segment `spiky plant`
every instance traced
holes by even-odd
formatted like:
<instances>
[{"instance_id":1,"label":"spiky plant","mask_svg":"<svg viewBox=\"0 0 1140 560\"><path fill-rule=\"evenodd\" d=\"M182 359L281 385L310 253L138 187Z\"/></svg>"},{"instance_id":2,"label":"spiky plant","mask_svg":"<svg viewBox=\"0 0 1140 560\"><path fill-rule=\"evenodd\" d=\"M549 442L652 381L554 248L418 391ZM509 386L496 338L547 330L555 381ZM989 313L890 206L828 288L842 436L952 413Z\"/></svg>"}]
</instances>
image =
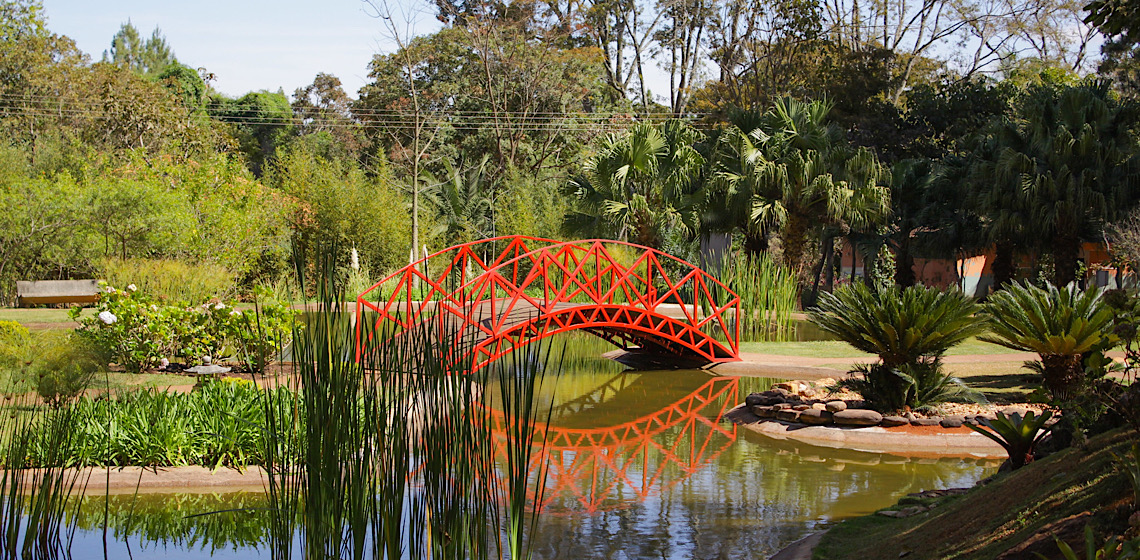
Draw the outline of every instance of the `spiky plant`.
<instances>
[{"instance_id":1,"label":"spiky plant","mask_svg":"<svg viewBox=\"0 0 1140 560\"><path fill-rule=\"evenodd\" d=\"M991 334L980 337L984 341L995 343L1009 348L1038 354L1045 387L1055 399L1062 401L1072 398L1084 379L1084 355L1109 349L1119 340L1112 332L1113 313L1101 300L1102 291L1098 289L1082 291L1072 284L1060 289L1049 283L1043 288L1026 283L1012 284L1007 289L991 295L984 309L984 315L988 317Z\"/></svg>"},{"instance_id":2,"label":"spiky plant","mask_svg":"<svg viewBox=\"0 0 1140 560\"><path fill-rule=\"evenodd\" d=\"M1052 416L1051 411L1044 411L1039 417L1032 411L1028 411L1024 417L1015 412L1008 417L1001 412L997 412L997 418L992 420L984 418L980 420L984 428L967 424L967 427L995 441L1007 451L1011 467L1017 469L1032 461L1034 446L1051 430L1046 424Z\"/></svg>"},{"instance_id":3,"label":"spiky plant","mask_svg":"<svg viewBox=\"0 0 1140 560\"><path fill-rule=\"evenodd\" d=\"M886 412L905 407L918 408L971 394L959 380L943 372L940 358L951 347L983 331L983 323L973 315L980 309L971 299L957 291L946 291L920 286L874 292L864 284L844 286L832 294L822 293L817 309L808 312L809 319L820 328L859 349L877 355L880 362L852 369L861 376L843 380L840 385L859 392L872 407Z\"/></svg>"}]
</instances>

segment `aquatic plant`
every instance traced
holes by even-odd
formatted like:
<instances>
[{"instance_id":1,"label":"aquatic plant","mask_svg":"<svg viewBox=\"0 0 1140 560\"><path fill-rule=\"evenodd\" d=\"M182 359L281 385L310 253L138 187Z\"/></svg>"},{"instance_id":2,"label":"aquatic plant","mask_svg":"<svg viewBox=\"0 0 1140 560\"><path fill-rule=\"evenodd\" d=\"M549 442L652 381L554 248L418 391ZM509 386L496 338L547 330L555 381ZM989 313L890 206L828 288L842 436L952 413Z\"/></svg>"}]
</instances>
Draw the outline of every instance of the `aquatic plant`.
<instances>
[{"instance_id":1,"label":"aquatic plant","mask_svg":"<svg viewBox=\"0 0 1140 560\"><path fill-rule=\"evenodd\" d=\"M743 341L786 341L795 339L794 314L799 299L797 282L794 274L788 269L776 263L765 253L752 258L739 258L730 255L725 258L715 276L739 295L741 304L740 325L740 336Z\"/></svg>"}]
</instances>

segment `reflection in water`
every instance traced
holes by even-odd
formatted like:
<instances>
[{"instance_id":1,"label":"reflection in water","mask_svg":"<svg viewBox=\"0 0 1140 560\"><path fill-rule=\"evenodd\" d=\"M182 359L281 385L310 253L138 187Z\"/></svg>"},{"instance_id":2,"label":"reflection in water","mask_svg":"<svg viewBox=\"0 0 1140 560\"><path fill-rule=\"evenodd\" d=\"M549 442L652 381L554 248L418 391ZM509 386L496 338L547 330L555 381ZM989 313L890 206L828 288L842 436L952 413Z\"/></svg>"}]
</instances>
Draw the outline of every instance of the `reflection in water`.
<instances>
[{"instance_id":1,"label":"reflection in water","mask_svg":"<svg viewBox=\"0 0 1140 560\"><path fill-rule=\"evenodd\" d=\"M909 460L888 455L846 451L771 439L717 420L746 393L767 386L771 381L715 377L699 371L625 372L621 365L596 357L608 347L576 338L563 364L562 375L548 377L538 392L544 410L552 410L546 451L532 460L535 468L543 461L549 471L538 532L533 539L536 559L618 558L765 558L775 550L829 522L874 511L894 503L902 494L929 489L969 485L996 467L996 462L949 460ZM126 540L138 558L268 557L263 495L241 493L229 495L164 495L111 497L111 558L126 557ZM77 558L103 558L101 523L104 502L102 497L89 500L74 551ZM188 518L197 513L242 508L249 510Z\"/></svg>"}]
</instances>

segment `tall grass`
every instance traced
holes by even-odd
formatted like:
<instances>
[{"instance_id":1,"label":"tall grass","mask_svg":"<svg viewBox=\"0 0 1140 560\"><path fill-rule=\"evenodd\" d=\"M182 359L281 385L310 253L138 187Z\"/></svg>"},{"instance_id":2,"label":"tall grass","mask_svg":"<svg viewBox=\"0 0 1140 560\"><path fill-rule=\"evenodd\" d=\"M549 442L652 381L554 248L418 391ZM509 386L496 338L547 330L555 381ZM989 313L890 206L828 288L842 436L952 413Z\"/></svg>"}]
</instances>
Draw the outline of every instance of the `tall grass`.
<instances>
[{"instance_id":1,"label":"tall grass","mask_svg":"<svg viewBox=\"0 0 1140 560\"><path fill-rule=\"evenodd\" d=\"M753 258L726 258L716 274L719 279L739 295L741 300L740 333L742 341L787 341L795 339L795 322L792 314L797 310L798 294L798 285L792 272L774 262L766 253Z\"/></svg>"},{"instance_id":2,"label":"tall grass","mask_svg":"<svg viewBox=\"0 0 1140 560\"><path fill-rule=\"evenodd\" d=\"M164 302L182 302L197 304L215 298L225 298L233 295L236 290L233 273L220 265L203 263L191 265L182 261L167 259L129 259L107 258L96 263L98 272L109 285L122 289L133 283L142 292L153 296Z\"/></svg>"},{"instance_id":3,"label":"tall grass","mask_svg":"<svg viewBox=\"0 0 1140 560\"><path fill-rule=\"evenodd\" d=\"M301 285L316 285L318 311L294 340L295 403L282 408L264 407L268 435L264 451L271 516L271 555L275 558L488 558L502 555L500 500L508 504L504 518L510 529L506 547L512 558L526 558L526 536L537 522L533 507L527 512L527 483L545 483L541 473L531 473L529 457L541 415L534 414L534 385L541 380L551 352L516 355L474 372L469 344L448 331L448 322L425 314L420 327L402 330L385 325L362 325L364 340L372 340L355 359L355 330L343 308L344 291L333 283L332 260L318 253L311 265L297 267ZM502 474L496 467L486 382L491 375L514 384L506 414L513 429L508 437L509 463ZM319 271L315 282L304 282L305 270Z\"/></svg>"},{"instance_id":4,"label":"tall grass","mask_svg":"<svg viewBox=\"0 0 1140 560\"><path fill-rule=\"evenodd\" d=\"M0 481L0 558L59 558L68 556L76 527L74 522L79 501L71 499L82 492L87 480L77 469L69 469L69 450L74 439L74 413L68 408L45 407L34 400L11 407L0 420L0 433L5 438L1 456L3 470ZM51 451L40 459L37 468L30 468L31 449L43 444Z\"/></svg>"}]
</instances>

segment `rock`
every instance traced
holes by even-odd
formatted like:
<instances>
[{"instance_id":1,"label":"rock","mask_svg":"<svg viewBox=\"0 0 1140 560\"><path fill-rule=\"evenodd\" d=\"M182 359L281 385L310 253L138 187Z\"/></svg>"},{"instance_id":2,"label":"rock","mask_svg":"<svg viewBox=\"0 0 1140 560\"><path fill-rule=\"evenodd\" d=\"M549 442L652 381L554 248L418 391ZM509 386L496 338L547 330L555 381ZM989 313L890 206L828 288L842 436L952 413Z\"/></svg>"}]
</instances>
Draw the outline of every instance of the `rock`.
<instances>
[{"instance_id":1,"label":"rock","mask_svg":"<svg viewBox=\"0 0 1140 560\"><path fill-rule=\"evenodd\" d=\"M790 396L794 393L777 385L776 387L768 391L765 392L775 394L782 397L786 397Z\"/></svg>"},{"instance_id":2,"label":"rock","mask_svg":"<svg viewBox=\"0 0 1140 560\"><path fill-rule=\"evenodd\" d=\"M793 405L788 403L780 403L778 404L772 405L774 410L778 410L776 411L787 409L791 409Z\"/></svg>"},{"instance_id":3,"label":"rock","mask_svg":"<svg viewBox=\"0 0 1140 560\"><path fill-rule=\"evenodd\" d=\"M825 404L826 410L833 413L843 411L847 409L847 403L843 401L839 400L833 400L835 401L830 401Z\"/></svg>"},{"instance_id":4,"label":"rock","mask_svg":"<svg viewBox=\"0 0 1140 560\"><path fill-rule=\"evenodd\" d=\"M1002 408L1001 411L1007 417L1012 415L1017 414L1022 417L1026 416L1026 413L1029 412L1029 409L1025 407L1013 406Z\"/></svg>"},{"instance_id":5,"label":"rock","mask_svg":"<svg viewBox=\"0 0 1140 560\"><path fill-rule=\"evenodd\" d=\"M898 518L902 517L899 511L891 510L883 510L876 512L876 515L892 518Z\"/></svg>"},{"instance_id":6,"label":"rock","mask_svg":"<svg viewBox=\"0 0 1140 560\"><path fill-rule=\"evenodd\" d=\"M801 412L790 409L782 409L775 412L775 419L787 422L798 422Z\"/></svg>"},{"instance_id":7,"label":"rock","mask_svg":"<svg viewBox=\"0 0 1140 560\"><path fill-rule=\"evenodd\" d=\"M830 424L832 421L832 413L822 410L812 408L801 412L798 419L802 423L812 425L821 425Z\"/></svg>"},{"instance_id":8,"label":"rock","mask_svg":"<svg viewBox=\"0 0 1140 560\"><path fill-rule=\"evenodd\" d=\"M833 413L832 418L836 424L850 426L874 426L879 424L882 420L882 415L877 412L869 410L850 409Z\"/></svg>"},{"instance_id":9,"label":"rock","mask_svg":"<svg viewBox=\"0 0 1140 560\"><path fill-rule=\"evenodd\" d=\"M913 506L907 507L899 511L900 517L909 517L921 513L928 511L929 508L922 506Z\"/></svg>"},{"instance_id":10,"label":"rock","mask_svg":"<svg viewBox=\"0 0 1140 560\"><path fill-rule=\"evenodd\" d=\"M980 416L967 416L965 419L965 423L974 426L980 426L981 424L980 419L979 421Z\"/></svg>"},{"instance_id":11,"label":"rock","mask_svg":"<svg viewBox=\"0 0 1140 560\"><path fill-rule=\"evenodd\" d=\"M796 381L791 381L787 382L783 382L775 384L773 387L774 390L780 390L784 391L788 394L798 394L801 389L801 384Z\"/></svg>"},{"instance_id":12,"label":"rock","mask_svg":"<svg viewBox=\"0 0 1140 560\"><path fill-rule=\"evenodd\" d=\"M846 403L848 409L852 409L865 408L866 404L865 400L845 400L845 405Z\"/></svg>"},{"instance_id":13,"label":"rock","mask_svg":"<svg viewBox=\"0 0 1140 560\"><path fill-rule=\"evenodd\" d=\"M750 408L752 413L761 418L772 418L775 416L775 412L772 406L757 405Z\"/></svg>"},{"instance_id":14,"label":"rock","mask_svg":"<svg viewBox=\"0 0 1140 560\"><path fill-rule=\"evenodd\" d=\"M939 417L923 418L919 418L917 417L910 421L910 424L914 426L938 426L942 419Z\"/></svg>"},{"instance_id":15,"label":"rock","mask_svg":"<svg viewBox=\"0 0 1140 560\"><path fill-rule=\"evenodd\" d=\"M792 409L798 411L804 411L812 408L810 405L806 404L796 404L792 406Z\"/></svg>"},{"instance_id":16,"label":"rock","mask_svg":"<svg viewBox=\"0 0 1140 560\"><path fill-rule=\"evenodd\" d=\"M917 418L913 413L913 412L907 411L903 416L909 423Z\"/></svg>"},{"instance_id":17,"label":"rock","mask_svg":"<svg viewBox=\"0 0 1140 560\"><path fill-rule=\"evenodd\" d=\"M812 410L813 409L818 410L827 410L826 407L825 403L817 402L816 402L811 405Z\"/></svg>"},{"instance_id":18,"label":"rock","mask_svg":"<svg viewBox=\"0 0 1140 560\"><path fill-rule=\"evenodd\" d=\"M784 402L785 396L773 391L767 391L759 393L752 393L746 397L745 402L749 407L759 405L768 406Z\"/></svg>"},{"instance_id":19,"label":"rock","mask_svg":"<svg viewBox=\"0 0 1140 560\"><path fill-rule=\"evenodd\" d=\"M886 427L893 427L907 425L910 423L906 418L899 416L884 416L881 422L881 426Z\"/></svg>"},{"instance_id":20,"label":"rock","mask_svg":"<svg viewBox=\"0 0 1140 560\"><path fill-rule=\"evenodd\" d=\"M965 418L961 415L951 415L945 417L941 420L940 425L944 428L957 428L962 426L965 420Z\"/></svg>"}]
</instances>

